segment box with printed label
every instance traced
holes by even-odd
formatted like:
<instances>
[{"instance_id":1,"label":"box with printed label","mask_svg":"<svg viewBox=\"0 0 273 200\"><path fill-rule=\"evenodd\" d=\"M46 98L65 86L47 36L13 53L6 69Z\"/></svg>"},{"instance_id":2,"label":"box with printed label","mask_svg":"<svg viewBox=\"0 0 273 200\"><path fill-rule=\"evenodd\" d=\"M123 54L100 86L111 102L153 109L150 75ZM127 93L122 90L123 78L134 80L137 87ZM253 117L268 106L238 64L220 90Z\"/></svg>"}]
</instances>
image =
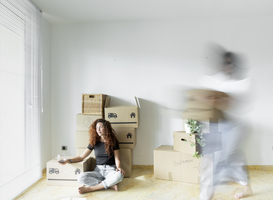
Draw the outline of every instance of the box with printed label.
<instances>
[{"instance_id":1,"label":"box with printed label","mask_svg":"<svg viewBox=\"0 0 273 200\"><path fill-rule=\"evenodd\" d=\"M105 110L105 119L109 121L113 125L117 125L120 127L129 127L138 128L139 124L139 114L138 109L139 111L139 105L138 100L135 96L136 104L138 105L134 106L114 106L112 107L107 104L106 103Z\"/></svg>"},{"instance_id":2,"label":"box with printed label","mask_svg":"<svg viewBox=\"0 0 273 200\"><path fill-rule=\"evenodd\" d=\"M136 142L136 132L135 128L125 127L118 127L114 125L113 126L114 131L115 129L117 140L118 138L119 143L119 147L122 149L131 149L135 148Z\"/></svg>"},{"instance_id":3,"label":"box with printed label","mask_svg":"<svg viewBox=\"0 0 273 200\"><path fill-rule=\"evenodd\" d=\"M91 157L89 157L80 162L76 163L72 163L64 165L62 165L57 162L57 158L51 160L47 162L47 185L57 185L76 186L80 186L80 184L77 180L77 176L82 172L91 171L94 169L95 165L95 159ZM66 156L67 160L68 159L73 157Z\"/></svg>"},{"instance_id":4,"label":"box with printed label","mask_svg":"<svg viewBox=\"0 0 273 200\"><path fill-rule=\"evenodd\" d=\"M97 119L103 118L103 117L102 113L101 115L92 115L82 114L80 113L76 115L76 130L79 130L88 131L91 124Z\"/></svg>"},{"instance_id":5,"label":"box with printed label","mask_svg":"<svg viewBox=\"0 0 273 200\"><path fill-rule=\"evenodd\" d=\"M201 166L200 167L201 161L201 159L195 158L191 156L193 155L183 153L176 151L175 151L173 146L165 145L163 145L154 150L154 178L161 179L163 179L173 181L178 181L192 183L199 183ZM212 172L211 170L211 174L212 176Z\"/></svg>"}]
</instances>

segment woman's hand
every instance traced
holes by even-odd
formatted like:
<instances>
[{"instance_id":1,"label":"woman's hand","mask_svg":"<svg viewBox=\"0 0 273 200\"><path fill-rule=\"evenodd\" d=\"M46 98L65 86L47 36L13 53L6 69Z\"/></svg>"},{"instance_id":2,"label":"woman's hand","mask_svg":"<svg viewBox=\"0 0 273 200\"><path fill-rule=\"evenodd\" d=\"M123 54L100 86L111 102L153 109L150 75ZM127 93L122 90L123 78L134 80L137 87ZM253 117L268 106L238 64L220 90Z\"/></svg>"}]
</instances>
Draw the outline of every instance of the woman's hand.
<instances>
[{"instance_id":1,"label":"woman's hand","mask_svg":"<svg viewBox=\"0 0 273 200\"><path fill-rule=\"evenodd\" d=\"M121 172L124 177L125 175L125 171L121 168L117 168L116 171L120 171Z\"/></svg>"},{"instance_id":2,"label":"woman's hand","mask_svg":"<svg viewBox=\"0 0 273 200\"><path fill-rule=\"evenodd\" d=\"M68 159L63 160L59 161L58 162L58 163L64 165L68 163Z\"/></svg>"}]
</instances>

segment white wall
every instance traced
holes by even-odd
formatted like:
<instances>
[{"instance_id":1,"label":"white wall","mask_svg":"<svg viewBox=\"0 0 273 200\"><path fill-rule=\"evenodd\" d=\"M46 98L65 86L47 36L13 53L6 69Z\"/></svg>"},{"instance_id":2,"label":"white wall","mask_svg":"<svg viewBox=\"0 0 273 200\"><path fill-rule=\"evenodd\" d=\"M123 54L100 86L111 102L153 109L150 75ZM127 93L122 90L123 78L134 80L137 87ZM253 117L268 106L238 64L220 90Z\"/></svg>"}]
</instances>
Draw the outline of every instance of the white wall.
<instances>
[{"instance_id":1,"label":"white wall","mask_svg":"<svg viewBox=\"0 0 273 200\"><path fill-rule=\"evenodd\" d=\"M52 142L52 158L61 152L61 145L68 145L67 155L75 155L74 143L76 124L76 114L81 112L81 93L103 93L112 96L112 105L134 105L134 96L140 97L140 125L137 131L137 144L133 152L133 165L153 165L153 150L157 147L164 144L173 145L172 131L182 130L183 95L182 90L197 85L198 78L203 74L202 55L204 45L209 41L215 42L232 51L241 52L247 56L252 67L251 74L259 91L255 107L248 116L248 130L249 139L246 146L248 165L273 165L272 136L273 124L269 122L273 108L271 104L273 96L270 90L273 62L273 38L273 21L273 17L255 18L246 18L202 19L195 19L164 21L141 21L81 24L56 25L52 26Z\"/></svg>"},{"instance_id":2,"label":"white wall","mask_svg":"<svg viewBox=\"0 0 273 200\"><path fill-rule=\"evenodd\" d=\"M52 29L51 25L47 20L43 19L42 20L42 39L43 47L42 51L43 59L42 65L43 63L43 89L42 93L43 103L43 112L41 116L41 144L42 150L41 148L42 160L42 168L46 168L46 162L50 160L52 157L52 146L51 113L51 53L52 49L51 48L52 34L51 29Z\"/></svg>"}]
</instances>

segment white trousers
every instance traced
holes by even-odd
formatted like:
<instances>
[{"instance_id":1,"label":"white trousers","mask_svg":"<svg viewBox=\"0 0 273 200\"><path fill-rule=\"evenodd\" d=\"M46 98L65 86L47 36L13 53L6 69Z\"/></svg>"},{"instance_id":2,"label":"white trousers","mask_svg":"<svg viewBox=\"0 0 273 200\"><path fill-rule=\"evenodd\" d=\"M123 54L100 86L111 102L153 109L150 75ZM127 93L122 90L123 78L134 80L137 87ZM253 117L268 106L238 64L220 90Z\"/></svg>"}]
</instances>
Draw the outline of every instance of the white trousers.
<instances>
[{"instance_id":1,"label":"white trousers","mask_svg":"<svg viewBox=\"0 0 273 200\"><path fill-rule=\"evenodd\" d=\"M106 189L122 181L123 177L124 177L120 171L116 171L116 166L114 165L96 165L94 171L86 172L82 172L77 178L78 182L82 184L83 185L89 186L93 186L97 185L102 182L103 185L105 189Z\"/></svg>"},{"instance_id":2,"label":"white trousers","mask_svg":"<svg viewBox=\"0 0 273 200\"><path fill-rule=\"evenodd\" d=\"M232 121L226 121L221 123L222 141L222 150L218 151L211 154L206 154L202 157L201 164L200 189L200 194L199 196L201 200L212 200L214 192L217 185L227 182L232 181L240 183L242 185L247 185L249 181L248 172L245 167L245 160L240 148L243 145L241 145L245 139L245 133L240 124L233 123ZM207 145L204 149L205 152L210 152L211 146ZM214 141L206 141L209 143L214 144ZM212 124L213 127L216 124Z\"/></svg>"}]
</instances>

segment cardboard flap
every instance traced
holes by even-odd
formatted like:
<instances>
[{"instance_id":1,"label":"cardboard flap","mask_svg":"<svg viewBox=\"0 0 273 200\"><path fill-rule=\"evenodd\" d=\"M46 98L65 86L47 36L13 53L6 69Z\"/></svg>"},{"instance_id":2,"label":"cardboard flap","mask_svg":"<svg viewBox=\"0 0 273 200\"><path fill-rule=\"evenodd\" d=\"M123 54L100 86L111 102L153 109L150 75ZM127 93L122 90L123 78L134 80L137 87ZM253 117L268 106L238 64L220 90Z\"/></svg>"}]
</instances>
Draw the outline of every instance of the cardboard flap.
<instances>
[{"instance_id":1,"label":"cardboard flap","mask_svg":"<svg viewBox=\"0 0 273 200\"><path fill-rule=\"evenodd\" d=\"M138 97L134 97L138 108L140 108L139 100Z\"/></svg>"},{"instance_id":2,"label":"cardboard flap","mask_svg":"<svg viewBox=\"0 0 273 200\"><path fill-rule=\"evenodd\" d=\"M109 107L111 99L110 97L106 97L105 106L105 108Z\"/></svg>"}]
</instances>

